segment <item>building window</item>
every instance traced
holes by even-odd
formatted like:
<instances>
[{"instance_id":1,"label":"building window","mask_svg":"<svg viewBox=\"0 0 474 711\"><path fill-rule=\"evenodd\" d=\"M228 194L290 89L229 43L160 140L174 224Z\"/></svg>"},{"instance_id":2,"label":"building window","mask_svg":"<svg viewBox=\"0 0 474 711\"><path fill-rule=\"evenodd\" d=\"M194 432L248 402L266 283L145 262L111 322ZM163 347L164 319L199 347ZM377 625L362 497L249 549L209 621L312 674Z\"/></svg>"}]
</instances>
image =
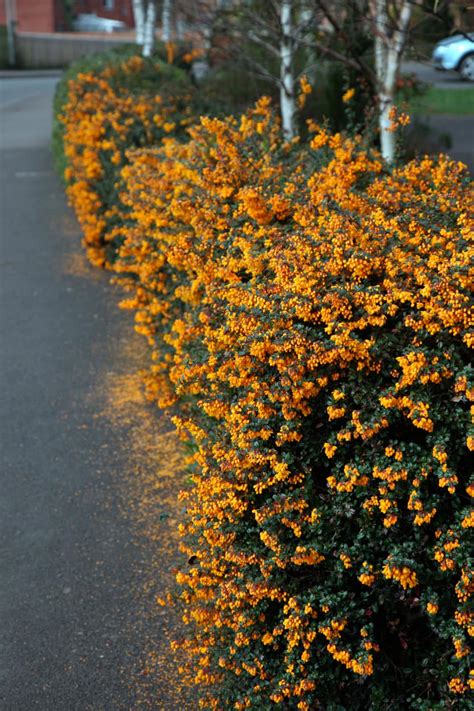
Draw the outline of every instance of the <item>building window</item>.
<instances>
[{"instance_id":1,"label":"building window","mask_svg":"<svg viewBox=\"0 0 474 711\"><path fill-rule=\"evenodd\" d=\"M114 9L114 0L103 0L103 9L109 11L115 10Z\"/></svg>"}]
</instances>

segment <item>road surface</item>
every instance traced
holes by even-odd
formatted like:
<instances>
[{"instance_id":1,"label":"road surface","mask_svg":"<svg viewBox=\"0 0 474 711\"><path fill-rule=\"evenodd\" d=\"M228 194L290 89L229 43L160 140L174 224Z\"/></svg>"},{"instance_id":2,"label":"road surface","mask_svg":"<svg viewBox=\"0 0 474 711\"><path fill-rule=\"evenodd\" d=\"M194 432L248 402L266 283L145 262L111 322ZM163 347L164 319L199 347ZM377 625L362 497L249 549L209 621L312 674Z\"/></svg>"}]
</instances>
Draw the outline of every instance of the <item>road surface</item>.
<instances>
[{"instance_id":1,"label":"road surface","mask_svg":"<svg viewBox=\"0 0 474 711\"><path fill-rule=\"evenodd\" d=\"M143 502L132 477L152 477L147 461L137 464L142 434L157 443L162 435L158 416L138 401L133 376L142 343L133 333L130 315L117 310L118 295L108 276L87 266L82 255L79 230L65 200L63 188L54 173L49 148L51 109L55 78L24 78L3 80L0 98L0 165L1 197L0 299L1 433L0 484L0 709L15 711L68 711L89 709L184 708L165 663L169 622L167 613L156 613L155 595L162 593L173 557L160 551L167 547L148 537L146 516L159 517L162 500ZM144 656L150 649L158 667L149 672ZM147 420L148 434L139 430ZM147 676L143 690L139 680Z\"/></svg>"},{"instance_id":2,"label":"road surface","mask_svg":"<svg viewBox=\"0 0 474 711\"><path fill-rule=\"evenodd\" d=\"M448 71L438 70L434 68L430 61L416 61L410 60L402 63L402 72L406 74L415 74L420 81L434 86L438 88L447 89L474 88L474 84L462 80L458 72L454 71Z\"/></svg>"}]
</instances>

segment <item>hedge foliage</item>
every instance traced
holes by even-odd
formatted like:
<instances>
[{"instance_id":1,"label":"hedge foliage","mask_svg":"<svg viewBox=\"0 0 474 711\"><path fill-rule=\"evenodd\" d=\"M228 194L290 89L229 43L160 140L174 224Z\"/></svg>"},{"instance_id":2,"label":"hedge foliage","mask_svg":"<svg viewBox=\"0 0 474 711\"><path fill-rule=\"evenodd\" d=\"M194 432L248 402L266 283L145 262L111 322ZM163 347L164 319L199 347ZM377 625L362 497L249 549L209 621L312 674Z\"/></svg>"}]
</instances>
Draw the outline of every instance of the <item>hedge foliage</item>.
<instances>
[{"instance_id":1,"label":"hedge foliage","mask_svg":"<svg viewBox=\"0 0 474 711\"><path fill-rule=\"evenodd\" d=\"M216 686L202 702L212 708L367 708L447 708L469 688L468 637L474 631L468 605L474 588L471 553L474 438L471 421L474 382L470 355L473 342L469 297L468 196L461 167L445 158L415 162L387 174L378 156L367 153L362 142L316 129L309 152L280 145L277 125L265 100L239 120L202 120L186 145L170 142L162 148L138 153L124 172L126 200L136 224L120 251L119 268L134 275L134 296L125 304L137 309L137 326L155 346L150 385L162 405L179 404L177 426L195 446L193 485L184 495L188 519L182 530L191 568L177 575L192 634L187 643L198 658L196 681Z\"/></svg>"},{"instance_id":2,"label":"hedge foliage","mask_svg":"<svg viewBox=\"0 0 474 711\"><path fill-rule=\"evenodd\" d=\"M121 227L127 220L119 199L121 189L120 170L126 162L125 153L130 148L160 143L165 137L174 134L184 134L184 129L193 118L192 104L192 89L184 72L156 59L144 59L136 54L136 47L100 54L73 66L58 88L55 102L56 120L53 132L53 145L57 165L65 180L68 198L74 208L84 234L84 240L89 257L93 263L102 266L113 261L117 245L120 241Z\"/></svg>"},{"instance_id":3,"label":"hedge foliage","mask_svg":"<svg viewBox=\"0 0 474 711\"><path fill-rule=\"evenodd\" d=\"M113 268L122 275L131 293L123 306L135 309L137 329L150 340L153 362L147 380L150 396L176 413L175 423L190 448L191 485L182 495L186 513L181 532L190 567L177 573L183 617L190 631L186 640L204 708L304 709L469 709L474 680L469 664L469 639L474 632L472 543L474 479L474 404L472 276L472 197L463 167L445 157L414 161L390 171L362 141L312 125L309 146L282 145L278 123L266 99L238 119L202 119L190 128L188 143L169 137L159 147L125 153L125 126L133 107L113 98L113 130L120 138L120 160L118 215L125 215ZM67 120L66 152L71 151L70 194L85 228L95 208L81 184L103 179L74 150L68 136L96 130L94 115L83 111L85 92ZM161 125L182 123L167 112ZM93 260L99 232L92 230Z\"/></svg>"}]
</instances>

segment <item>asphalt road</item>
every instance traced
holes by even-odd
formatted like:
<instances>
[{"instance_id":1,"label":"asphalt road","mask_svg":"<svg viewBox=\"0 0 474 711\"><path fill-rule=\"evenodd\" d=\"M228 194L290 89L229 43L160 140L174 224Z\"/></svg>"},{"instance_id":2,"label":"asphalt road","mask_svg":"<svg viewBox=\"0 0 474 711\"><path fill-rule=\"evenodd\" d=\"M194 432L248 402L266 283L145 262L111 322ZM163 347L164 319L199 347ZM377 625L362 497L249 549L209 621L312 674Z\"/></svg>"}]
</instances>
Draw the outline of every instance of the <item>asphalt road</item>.
<instances>
[{"instance_id":1,"label":"asphalt road","mask_svg":"<svg viewBox=\"0 0 474 711\"><path fill-rule=\"evenodd\" d=\"M5 79L0 91L0 231L0 333L1 401L0 516L0 709L7 711L68 711L90 709L133 709L139 704L133 677L140 672L146 636L158 638L164 634L156 618L139 622L147 610L140 598L145 568L150 567L147 551L137 543L133 522L124 515L123 480L130 468L130 428L100 414L106 398L100 395L111 370L123 375L135 364L133 355L117 355L125 340L134 350L131 317L116 308L117 295L106 274L91 269L81 261L80 234L52 166L49 143L54 78ZM166 694L172 680L160 670L139 707L178 709ZM155 592L160 592L160 570L155 569L148 590L153 608Z\"/></svg>"},{"instance_id":2,"label":"asphalt road","mask_svg":"<svg viewBox=\"0 0 474 711\"><path fill-rule=\"evenodd\" d=\"M419 80L427 84L430 84L436 87L446 89L456 89L473 87L472 83L462 80L458 72L454 71L448 71L438 70L434 68L430 61L416 61L410 60L402 63L402 72L406 74L415 74Z\"/></svg>"}]
</instances>

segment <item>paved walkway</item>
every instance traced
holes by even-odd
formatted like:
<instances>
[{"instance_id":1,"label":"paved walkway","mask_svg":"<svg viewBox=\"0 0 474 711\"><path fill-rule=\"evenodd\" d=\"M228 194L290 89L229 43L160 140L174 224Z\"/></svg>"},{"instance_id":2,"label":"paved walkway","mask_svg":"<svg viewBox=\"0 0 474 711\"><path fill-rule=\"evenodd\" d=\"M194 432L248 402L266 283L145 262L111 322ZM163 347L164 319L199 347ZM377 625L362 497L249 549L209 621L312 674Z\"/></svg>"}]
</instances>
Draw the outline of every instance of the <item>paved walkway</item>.
<instances>
[{"instance_id":1,"label":"paved walkway","mask_svg":"<svg viewBox=\"0 0 474 711\"><path fill-rule=\"evenodd\" d=\"M169 615L154 603L170 578L174 546L165 546L168 533L159 520L173 504L173 478L166 497L156 489L154 478L163 459L172 464L175 449L155 411L143 404L134 371L142 362L142 339L133 336L131 316L116 309L118 291L109 285L109 275L90 269L82 255L79 230L66 204L63 189L53 171L49 142L54 77L10 79L2 84L0 98L0 165L1 199L0 297L1 435L0 478L0 708L10 711L58 711L147 708L174 709L186 707L167 667ZM139 457L144 445L156 450L152 456Z\"/></svg>"}]
</instances>

